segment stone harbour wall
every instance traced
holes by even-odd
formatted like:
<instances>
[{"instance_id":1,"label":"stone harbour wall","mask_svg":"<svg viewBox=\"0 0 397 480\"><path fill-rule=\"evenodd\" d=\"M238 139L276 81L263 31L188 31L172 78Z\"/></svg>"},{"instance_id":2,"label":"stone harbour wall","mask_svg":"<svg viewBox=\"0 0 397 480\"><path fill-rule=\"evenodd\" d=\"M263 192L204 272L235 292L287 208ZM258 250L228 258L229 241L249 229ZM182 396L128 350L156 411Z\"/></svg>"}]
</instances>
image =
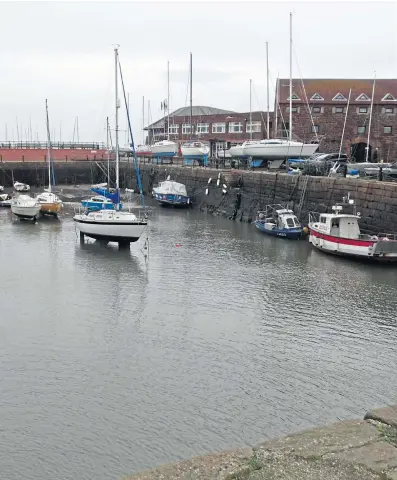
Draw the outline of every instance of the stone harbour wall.
<instances>
[{"instance_id":1,"label":"stone harbour wall","mask_svg":"<svg viewBox=\"0 0 397 480\"><path fill-rule=\"evenodd\" d=\"M309 211L324 212L331 212L333 205L349 195L354 199L356 207L362 218L360 224L363 232L397 232L397 183L345 178L315 177L294 176L283 173L238 170L222 171L214 169L142 165L141 174L144 191L147 195L158 182L166 179L169 174L171 179L185 184L188 192L192 197L193 207L198 209L227 217L233 220L250 222L254 220L257 210L264 209L267 204L290 202L290 206L298 213L303 191L303 201L299 217L303 223L307 223ZM353 213L351 208L345 207L345 213ZM218 175L220 175L220 186L216 186ZM227 187L224 194L223 184ZM208 195L204 192L208 187ZM210 185L207 181L212 178Z\"/></svg>"}]
</instances>

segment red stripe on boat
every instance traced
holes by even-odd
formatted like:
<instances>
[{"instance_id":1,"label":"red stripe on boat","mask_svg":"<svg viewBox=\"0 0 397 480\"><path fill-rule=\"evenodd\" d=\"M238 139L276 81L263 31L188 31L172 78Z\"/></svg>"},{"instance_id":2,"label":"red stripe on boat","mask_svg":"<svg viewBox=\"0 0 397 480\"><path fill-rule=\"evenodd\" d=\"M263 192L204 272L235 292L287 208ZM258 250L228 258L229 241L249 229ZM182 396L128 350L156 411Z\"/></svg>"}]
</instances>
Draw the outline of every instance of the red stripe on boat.
<instances>
[{"instance_id":1,"label":"red stripe on boat","mask_svg":"<svg viewBox=\"0 0 397 480\"><path fill-rule=\"evenodd\" d=\"M337 237L325 234L312 229L310 229L311 236L312 235L316 237L321 238L327 241L339 244L350 245L364 247L368 247L374 245L375 241L370 241L362 240Z\"/></svg>"}]
</instances>

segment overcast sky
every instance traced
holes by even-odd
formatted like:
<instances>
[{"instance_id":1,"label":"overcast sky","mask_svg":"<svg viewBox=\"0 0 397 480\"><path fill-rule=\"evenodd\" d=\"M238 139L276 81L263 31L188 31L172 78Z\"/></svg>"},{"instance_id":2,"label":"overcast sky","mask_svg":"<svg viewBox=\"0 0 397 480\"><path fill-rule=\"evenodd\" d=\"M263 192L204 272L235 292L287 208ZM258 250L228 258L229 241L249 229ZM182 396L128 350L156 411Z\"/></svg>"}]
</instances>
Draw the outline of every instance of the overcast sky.
<instances>
[{"instance_id":1,"label":"overcast sky","mask_svg":"<svg viewBox=\"0 0 397 480\"><path fill-rule=\"evenodd\" d=\"M17 140L17 117L21 138L25 140L31 118L33 135L45 140L45 97L49 101L51 129L55 134L55 141L59 140L61 127L63 140L71 140L75 121L78 116L80 141L104 140L106 116L114 123L114 82L113 45L118 43L126 88L129 93L133 128L137 144L142 140L142 96L151 102L152 121L161 117L160 103L167 95L166 61L170 61L170 103L171 111L189 104L188 89L189 52L193 52L193 104L210 106L237 111L249 111L249 79L254 80L253 109L266 109L266 75L265 42L269 41L269 65L271 80L272 106L275 80L279 71L281 77L289 77L289 12L293 11L294 75L298 77L331 78L372 78L375 69L379 78L397 78L397 3L299 3L123 3L1 2L0 7L1 26L0 31L0 140L5 139L7 125L8 140ZM125 128L125 110L121 108L121 128ZM120 144L124 144L125 134L121 134Z\"/></svg>"}]
</instances>

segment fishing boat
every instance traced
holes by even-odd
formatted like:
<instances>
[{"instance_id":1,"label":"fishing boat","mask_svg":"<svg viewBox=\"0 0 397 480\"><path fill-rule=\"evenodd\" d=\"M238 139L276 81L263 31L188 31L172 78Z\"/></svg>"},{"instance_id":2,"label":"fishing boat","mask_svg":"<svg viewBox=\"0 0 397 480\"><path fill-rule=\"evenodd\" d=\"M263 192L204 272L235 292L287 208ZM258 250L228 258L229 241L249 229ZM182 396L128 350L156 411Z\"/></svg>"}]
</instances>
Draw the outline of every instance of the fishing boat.
<instances>
[{"instance_id":1,"label":"fishing boat","mask_svg":"<svg viewBox=\"0 0 397 480\"><path fill-rule=\"evenodd\" d=\"M333 213L325 213L309 212L309 242L317 249L326 253L368 261L381 262L397 262L397 234L383 234L375 235L361 234L359 224L360 216L355 210L354 201L348 197L342 204L337 204L332 207ZM353 214L342 213L344 205L354 206Z\"/></svg>"},{"instance_id":2,"label":"fishing boat","mask_svg":"<svg viewBox=\"0 0 397 480\"><path fill-rule=\"evenodd\" d=\"M37 196L37 200L40 205L40 210L41 214L45 215L49 215L57 217L62 207L62 202L56 194L52 193L51 176L52 171L51 166L51 143L49 123L48 107L47 98L45 103L46 107L46 114L47 136L47 152L48 174L48 179L49 185L47 189L42 193Z\"/></svg>"},{"instance_id":3,"label":"fishing boat","mask_svg":"<svg viewBox=\"0 0 397 480\"><path fill-rule=\"evenodd\" d=\"M23 219L35 221L40 212L41 207L39 203L36 198L33 198L28 195L20 194L12 199L11 204L11 210L14 215L21 219Z\"/></svg>"},{"instance_id":4,"label":"fishing boat","mask_svg":"<svg viewBox=\"0 0 397 480\"><path fill-rule=\"evenodd\" d=\"M21 192L28 191L30 190L30 186L27 184L19 182L14 182L14 188L17 192Z\"/></svg>"},{"instance_id":5,"label":"fishing boat","mask_svg":"<svg viewBox=\"0 0 397 480\"><path fill-rule=\"evenodd\" d=\"M128 246L132 242L136 242L141 236L147 225L147 218L141 218L131 212L126 212L120 211L120 203L116 203L114 209L102 209L98 211L85 212L76 214L73 219L80 234L80 241L83 242L85 236L98 240L102 243L115 242L122 246ZM120 161L119 148L119 116L118 79L119 67L121 77L131 139L132 150L134 155L134 159L137 170L138 184L140 185L142 202L143 204L143 197L137 160L129 118L124 86L119 59L117 46L114 50L115 60L115 141L116 146L115 150L116 154L116 190L118 195L120 194L119 177L119 165Z\"/></svg>"},{"instance_id":6,"label":"fishing boat","mask_svg":"<svg viewBox=\"0 0 397 480\"><path fill-rule=\"evenodd\" d=\"M161 205L186 206L190 205L190 199L187 193L185 185L168 179L166 181L160 182L158 186L153 189L153 193L155 198Z\"/></svg>"},{"instance_id":7,"label":"fishing boat","mask_svg":"<svg viewBox=\"0 0 397 480\"><path fill-rule=\"evenodd\" d=\"M265 211L258 211L256 219L254 222L255 226L262 232L267 234L273 236L291 239L299 239L303 233L303 229L294 212L289 208L279 204L275 204L273 205L267 205Z\"/></svg>"},{"instance_id":8,"label":"fishing boat","mask_svg":"<svg viewBox=\"0 0 397 480\"><path fill-rule=\"evenodd\" d=\"M0 207L6 208L10 208L11 206L12 199L11 195L7 194L0 194Z\"/></svg>"}]
</instances>

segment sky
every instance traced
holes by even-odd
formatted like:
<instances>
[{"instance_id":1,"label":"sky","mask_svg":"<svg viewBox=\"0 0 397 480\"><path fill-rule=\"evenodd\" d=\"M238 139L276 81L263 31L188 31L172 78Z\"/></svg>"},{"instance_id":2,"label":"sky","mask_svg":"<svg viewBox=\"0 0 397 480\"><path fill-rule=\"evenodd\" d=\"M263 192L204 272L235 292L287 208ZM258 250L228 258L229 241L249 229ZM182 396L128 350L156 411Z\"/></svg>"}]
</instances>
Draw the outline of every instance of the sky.
<instances>
[{"instance_id":1,"label":"sky","mask_svg":"<svg viewBox=\"0 0 397 480\"><path fill-rule=\"evenodd\" d=\"M106 141L106 116L114 129L114 45L118 44L125 85L130 99L130 114L136 145L142 142L142 104L145 96L145 124L148 119L148 100L151 107L151 122L163 116L159 105L167 96L167 62L170 62L170 111L189 105L188 85L189 53L193 53L193 104L249 112L249 79L253 83L252 110L266 110L266 41L269 47L270 106L274 101L274 87L277 76L289 78L289 13L293 12L293 76L300 78L372 78L375 70L378 78L397 78L397 3L385 2L230 2L145 2L0 2L0 83L0 140L27 140L31 137L45 141L45 99L48 98L52 141L72 141L78 117L79 141ZM126 109L120 108L120 145L126 141Z\"/></svg>"}]
</instances>

